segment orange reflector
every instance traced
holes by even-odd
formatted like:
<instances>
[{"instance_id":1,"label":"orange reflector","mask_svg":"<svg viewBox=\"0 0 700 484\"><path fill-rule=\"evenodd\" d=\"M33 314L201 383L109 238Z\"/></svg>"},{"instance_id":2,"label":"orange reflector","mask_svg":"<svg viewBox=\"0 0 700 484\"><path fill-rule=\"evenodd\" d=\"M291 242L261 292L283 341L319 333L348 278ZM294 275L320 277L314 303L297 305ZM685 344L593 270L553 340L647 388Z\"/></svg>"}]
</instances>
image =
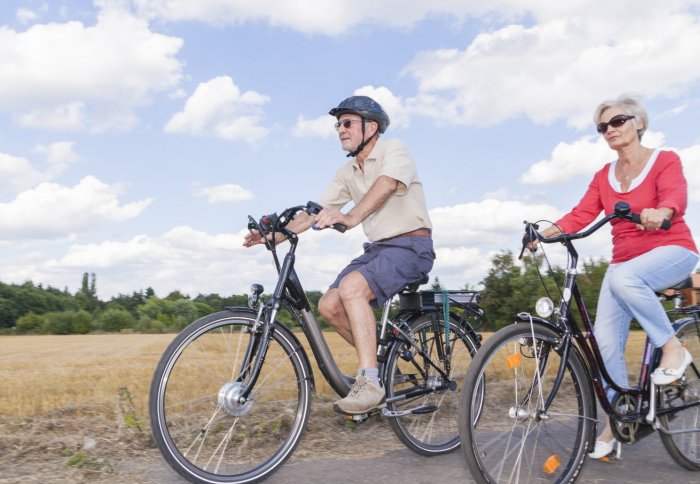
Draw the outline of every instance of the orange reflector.
<instances>
[{"instance_id":1,"label":"orange reflector","mask_svg":"<svg viewBox=\"0 0 700 484\"><path fill-rule=\"evenodd\" d=\"M506 358L506 363L509 369L512 369L518 366L522 363L522 356L520 353L516 353Z\"/></svg>"},{"instance_id":2,"label":"orange reflector","mask_svg":"<svg viewBox=\"0 0 700 484\"><path fill-rule=\"evenodd\" d=\"M555 472L560 465L560 460L557 455L551 455L545 462L543 466L544 470L547 474L551 474Z\"/></svg>"}]
</instances>

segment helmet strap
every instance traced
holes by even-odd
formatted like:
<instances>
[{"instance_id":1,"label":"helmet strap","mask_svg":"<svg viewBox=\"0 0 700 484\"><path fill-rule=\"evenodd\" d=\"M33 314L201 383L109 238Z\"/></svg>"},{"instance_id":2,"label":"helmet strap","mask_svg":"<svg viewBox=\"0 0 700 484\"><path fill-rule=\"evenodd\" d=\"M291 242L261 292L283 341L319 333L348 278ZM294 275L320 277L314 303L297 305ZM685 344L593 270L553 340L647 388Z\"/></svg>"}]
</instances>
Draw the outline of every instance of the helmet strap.
<instances>
[{"instance_id":1,"label":"helmet strap","mask_svg":"<svg viewBox=\"0 0 700 484\"><path fill-rule=\"evenodd\" d=\"M365 124L366 122L365 118L362 118L362 127L361 125L362 133L362 138L363 140L354 151L349 152L345 157L356 157L372 139L378 134L379 130L377 129L373 135L369 138L365 140Z\"/></svg>"}]
</instances>

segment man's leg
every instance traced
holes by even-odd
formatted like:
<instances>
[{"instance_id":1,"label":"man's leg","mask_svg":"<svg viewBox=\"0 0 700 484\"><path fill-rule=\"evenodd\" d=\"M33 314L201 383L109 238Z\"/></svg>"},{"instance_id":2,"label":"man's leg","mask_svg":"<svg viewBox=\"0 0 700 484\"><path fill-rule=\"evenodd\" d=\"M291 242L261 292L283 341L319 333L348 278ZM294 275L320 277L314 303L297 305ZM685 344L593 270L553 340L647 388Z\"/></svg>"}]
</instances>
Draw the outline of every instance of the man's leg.
<instances>
[{"instance_id":1,"label":"man's leg","mask_svg":"<svg viewBox=\"0 0 700 484\"><path fill-rule=\"evenodd\" d=\"M360 272L354 271L349 274L342 280L338 289L340 299L345 310L346 318L350 328L351 336L355 346L358 358L358 367L363 369L370 368L377 368L376 347L376 337L377 325L374 313L370 305L370 301L376 298L364 277Z\"/></svg>"},{"instance_id":2,"label":"man's leg","mask_svg":"<svg viewBox=\"0 0 700 484\"><path fill-rule=\"evenodd\" d=\"M323 295L319 301L318 308L321 315L337 332L341 337L349 343L354 346L354 341L351 330L351 327L347 317L345 309L341 300L338 288L331 288Z\"/></svg>"},{"instance_id":3,"label":"man's leg","mask_svg":"<svg viewBox=\"0 0 700 484\"><path fill-rule=\"evenodd\" d=\"M376 322L374 313L369 302L376 297L361 272L354 271L345 276L341 281L337 291L337 296L344 310L345 317L351 333L351 338L354 343L358 359L358 374L355 383L346 397L335 402L334 409L340 413L363 414L377 407L383 401L385 392L379 380L376 353Z\"/></svg>"}]
</instances>

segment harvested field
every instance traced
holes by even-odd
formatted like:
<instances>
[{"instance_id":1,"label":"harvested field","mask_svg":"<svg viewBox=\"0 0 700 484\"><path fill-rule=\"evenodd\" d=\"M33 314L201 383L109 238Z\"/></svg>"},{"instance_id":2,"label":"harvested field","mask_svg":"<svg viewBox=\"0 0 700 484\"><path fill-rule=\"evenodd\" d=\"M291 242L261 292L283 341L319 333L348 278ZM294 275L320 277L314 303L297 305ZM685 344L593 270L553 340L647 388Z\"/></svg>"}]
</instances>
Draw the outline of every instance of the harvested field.
<instances>
[{"instance_id":1,"label":"harvested field","mask_svg":"<svg viewBox=\"0 0 700 484\"><path fill-rule=\"evenodd\" d=\"M174 335L119 334L115 335L50 336L0 336L0 484L33 482L68 483L84 482L97 483L154 483L163 481L153 477L155 470L166 466L151 438L147 415L148 390L153 371L162 352ZM374 455L403 448L385 420L375 417L359 425L349 423L332 412L331 403L335 397L314 365L317 391L307 432L294 455L293 460L310 460L326 457L354 459L370 452ZM355 368L355 352L334 333L327 333L328 343L344 371L352 373ZM639 358L644 340L644 333L633 333L630 338L630 352L632 360ZM630 366L631 376L637 371L633 362Z\"/></svg>"}]
</instances>

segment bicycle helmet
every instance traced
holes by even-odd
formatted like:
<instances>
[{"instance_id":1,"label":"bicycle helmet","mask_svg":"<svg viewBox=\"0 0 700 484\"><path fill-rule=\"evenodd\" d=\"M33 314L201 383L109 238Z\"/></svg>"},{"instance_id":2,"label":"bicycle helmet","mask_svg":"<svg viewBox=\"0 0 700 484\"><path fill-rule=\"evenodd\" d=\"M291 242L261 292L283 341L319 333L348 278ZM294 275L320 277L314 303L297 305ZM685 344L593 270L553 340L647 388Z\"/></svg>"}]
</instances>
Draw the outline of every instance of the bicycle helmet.
<instances>
[{"instance_id":1,"label":"bicycle helmet","mask_svg":"<svg viewBox=\"0 0 700 484\"><path fill-rule=\"evenodd\" d=\"M389 117L383 109L381 105L368 96L352 96L342 101L337 107L330 110L329 114L337 118L341 115L347 113L357 114L363 118L377 122L379 126L378 133L384 133L389 125L390 121Z\"/></svg>"},{"instance_id":2,"label":"bicycle helmet","mask_svg":"<svg viewBox=\"0 0 700 484\"><path fill-rule=\"evenodd\" d=\"M362 123L362 141L354 151L348 153L348 157L356 157L373 137L385 132L390 123L389 115L382 109L381 105L368 96L351 96L342 101L338 106L330 110L329 114L337 118L344 114L349 113L358 115L362 118L377 122L378 126L378 130L369 138L365 140L365 124Z\"/></svg>"}]
</instances>

